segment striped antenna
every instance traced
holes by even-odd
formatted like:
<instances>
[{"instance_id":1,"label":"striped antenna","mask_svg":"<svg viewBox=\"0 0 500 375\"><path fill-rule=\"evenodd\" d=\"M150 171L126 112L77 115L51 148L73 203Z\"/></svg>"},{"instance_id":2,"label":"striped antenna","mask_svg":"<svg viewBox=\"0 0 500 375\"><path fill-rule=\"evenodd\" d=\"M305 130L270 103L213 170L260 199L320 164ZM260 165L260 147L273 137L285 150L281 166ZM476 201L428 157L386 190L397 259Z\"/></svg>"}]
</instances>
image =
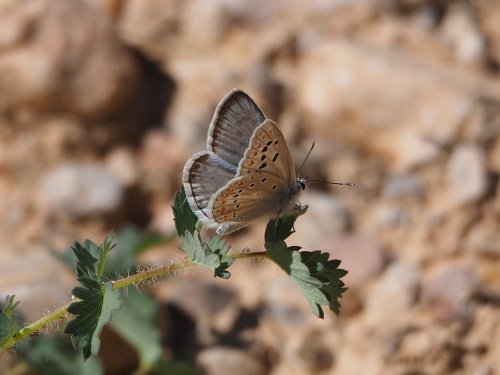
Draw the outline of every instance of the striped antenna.
<instances>
[{"instance_id":1,"label":"striped antenna","mask_svg":"<svg viewBox=\"0 0 500 375\"><path fill-rule=\"evenodd\" d=\"M310 182L329 184L335 185L350 186L355 186L355 184L353 183L349 183L333 182L317 179L310 179L306 176L305 181L307 183L312 183ZM313 142L310 149L307 154L302 163L298 171L298 175L300 176L300 172L302 171L304 165L311 153L314 148L315 144L315 142Z\"/></svg>"}]
</instances>

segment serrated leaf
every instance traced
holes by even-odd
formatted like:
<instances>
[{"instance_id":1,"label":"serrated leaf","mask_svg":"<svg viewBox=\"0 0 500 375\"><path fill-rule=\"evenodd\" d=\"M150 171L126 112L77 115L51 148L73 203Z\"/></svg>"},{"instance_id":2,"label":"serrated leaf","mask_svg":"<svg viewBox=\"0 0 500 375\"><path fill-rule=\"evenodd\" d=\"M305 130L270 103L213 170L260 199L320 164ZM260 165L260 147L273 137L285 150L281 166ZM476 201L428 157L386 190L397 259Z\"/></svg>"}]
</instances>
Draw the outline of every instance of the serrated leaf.
<instances>
[{"instance_id":1,"label":"serrated leaf","mask_svg":"<svg viewBox=\"0 0 500 375\"><path fill-rule=\"evenodd\" d=\"M198 219L194 214L191 209L187 201L185 193L182 187L181 190L176 192L174 196L174 201L172 206L174 215L174 219L177 233L180 238L186 233L186 231L192 234L196 230L196 226Z\"/></svg>"},{"instance_id":2,"label":"serrated leaf","mask_svg":"<svg viewBox=\"0 0 500 375\"><path fill-rule=\"evenodd\" d=\"M271 259L283 269L291 278L299 288L310 304L314 314L318 317L323 318L324 314L321 306L329 303L328 299L321 290L323 283L319 280L311 275L310 271L306 265L302 262L301 253L297 247L293 248L288 248L283 240L278 242L266 242L265 247Z\"/></svg>"},{"instance_id":3,"label":"serrated leaf","mask_svg":"<svg viewBox=\"0 0 500 375\"><path fill-rule=\"evenodd\" d=\"M55 375L100 375L104 373L103 368L99 360L95 358L91 358L84 362L79 352L74 351L69 341L62 335L55 334L51 335L42 335L31 341L27 347L19 353L26 361L32 369L39 373Z\"/></svg>"},{"instance_id":4,"label":"serrated leaf","mask_svg":"<svg viewBox=\"0 0 500 375\"><path fill-rule=\"evenodd\" d=\"M181 238L181 243L180 247L186 254L191 262L201 265L214 270L220 265L220 259L218 255L211 252L210 248L201 242L198 232L195 229L194 233L186 232Z\"/></svg>"},{"instance_id":5,"label":"serrated leaf","mask_svg":"<svg viewBox=\"0 0 500 375\"><path fill-rule=\"evenodd\" d=\"M72 340L73 344L76 349L82 349L84 359L87 359L91 354L95 355L98 351L100 346L100 341L99 336L102 329L111 319L112 313L121 307L120 291L112 289L111 283L101 283L88 277L82 277L80 280L84 286L74 288L72 293L81 300L72 303L68 308L68 312L76 316L66 326L64 332L72 335Z\"/></svg>"},{"instance_id":6,"label":"serrated leaf","mask_svg":"<svg viewBox=\"0 0 500 375\"><path fill-rule=\"evenodd\" d=\"M15 296L5 296L5 302L1 304L0 313L0 348L8 341L13 337L22 323L20 317L15 313L15 309L20 302L14 302Z\"/></svg>"},{"instance_id":7,"label":"serrated leaf","mask_svg":"<svg viewBox=\"0 0 500 375\"><path fill-rule=\"evenodd\" d=\"M209 248L211 253L218 255L220 264L214 271L215 276L227 279L229 278L231 274L227 269L234 262L234 258L227 256L230 247L222 238L218 236L213 236L207 243L208 248Z\"/></svg>"},{"instance_id":8,"label":"serrated leaf","mask_svg":"<svg viewBox=\"0 0 500 375\"><path fill-rule=\"evenodd\" d=\"M80 278L84 277L89 278L95 280L99 280L98 269L98 264L100 257L99 248L96 244L89 240L85 240L83 247L80 243L76 242L74 244L71 248L76 258L76 267L77 277Z\"/></svg>"},{"instance_id":9,"label":"serrated leaf","mask_svg":"<svg viewBox=\"0 0 500 375\"><path fill-rule=\"evenodd\" d=\"M186 254L191 262L208 268L213 271L215 276L225 278L230 278L230 273L226 270L233 263L233 258L226 255L230 247L226 243L223 239L217 236L211 238L205 243L201 241L198 231L196 229L193 233L185 232L185 235L181 237L181 248Z\"/></svg>"},{"instance_id":10,"label":"serrated leaf","mask_svg":"<svg viewBox=\"0 0 500 375\"><path fill-rule=\"evenodd\" d=\"M276 219L271 219L268 223L266 227L265 234L265 242L274 242L283 241L289 237L290 235L294 233L294 224L297 218L302 215L307 211L308 206L306 205L301 207L292 215L281 215Z\"/></svg>"},{"instance_id":11,"label":"serrated leaf","mask_svg":"<svg viewBox=\"0 0 500 375\"><path fill-rule=\"evenodd\" d=\"M139 355L139 366L143 374L158 362L160 358L162 350L160 338L160 332L157 326L157 306L154 300L147 294L136 292L131 292L123 299L123 308L114 314L111 324L112 328L116 331L135 348Z\"/></svg>"}]
</instances>

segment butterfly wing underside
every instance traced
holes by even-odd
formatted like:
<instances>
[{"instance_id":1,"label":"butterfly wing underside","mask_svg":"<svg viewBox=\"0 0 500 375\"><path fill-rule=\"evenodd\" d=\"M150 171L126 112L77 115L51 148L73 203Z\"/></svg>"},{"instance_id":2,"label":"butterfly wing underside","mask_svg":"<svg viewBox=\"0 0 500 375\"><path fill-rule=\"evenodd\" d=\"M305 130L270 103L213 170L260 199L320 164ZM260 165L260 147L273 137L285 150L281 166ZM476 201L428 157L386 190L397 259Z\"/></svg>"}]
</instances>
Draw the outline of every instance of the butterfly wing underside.
<instances>
[{"instance_id":1,"label":"butterfly wing underside","mask_svg":"<svg viewBox=\"0 0 500 375\"><path fill-rule=\"evenodd\" d=\"M186 164L183 171L182 181L187 200L193 212L202 222L210 224L213 220L212 214L207 208L209 202L212 196L224 185L234 178L236 170L233 166L226 162L210 151L203 151L195 154Z\"/></svg>"},{"instance_id":2,"label":"butterfly wing underside","mask_svg":"<svg viewBox=\"0 0 500 375\"><path fill-rule=\"evenodd\" d=\"M248 147L251 138L256 128L266 120L265 116L252 99L246 94L240 90L236 89L231 91L218 105L211 123L209 129L207 141L207 149L214 152L218 156L224 160L237 167L244 156L245 151Z\"/></svg>"},{"instance_id":3,"label":"butterfly wing underside","mask_svg":"<svg viewBox=\"0 0 500 375\"><path fill-rule=\"evenodd\" d=\"M270 120L267 120L254 131L250 144L239 164L237 177L217 192L208 207L217 223L237 222L245 222L250 221L266 214L278 213L286 207L297 192L297 188L295 180L295 167L289 151L283 136L276 124Z\"/></svg>"}]
</instances>

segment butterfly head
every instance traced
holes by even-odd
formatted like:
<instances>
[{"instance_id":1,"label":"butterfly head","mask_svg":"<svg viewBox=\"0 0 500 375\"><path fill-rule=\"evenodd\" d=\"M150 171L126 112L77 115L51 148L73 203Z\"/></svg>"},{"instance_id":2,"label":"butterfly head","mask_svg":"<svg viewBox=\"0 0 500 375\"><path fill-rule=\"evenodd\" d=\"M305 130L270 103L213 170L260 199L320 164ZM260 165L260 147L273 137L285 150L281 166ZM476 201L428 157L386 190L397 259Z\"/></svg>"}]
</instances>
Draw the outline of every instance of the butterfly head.
<instances>
[{"instance_id":1,"label":"butterfly head","mask_svg":"<svg viewBox=\"0 0 500 375\"><path fill-rule=\"evenodd\" d=\"M306 186L307 185L309 181L308 178L305 178L297 177L297 179L296 181L298 190L305 190Z\"/></svg>"}]
</instances>

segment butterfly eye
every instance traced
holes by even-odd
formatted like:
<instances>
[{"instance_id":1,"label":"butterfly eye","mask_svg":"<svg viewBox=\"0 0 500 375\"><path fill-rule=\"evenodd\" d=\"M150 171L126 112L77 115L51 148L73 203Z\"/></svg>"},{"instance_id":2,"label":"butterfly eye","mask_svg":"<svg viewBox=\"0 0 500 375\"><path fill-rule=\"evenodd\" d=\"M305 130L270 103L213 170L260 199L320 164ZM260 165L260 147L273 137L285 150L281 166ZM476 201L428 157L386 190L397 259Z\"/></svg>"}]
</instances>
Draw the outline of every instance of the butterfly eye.
<instances>
[{"instance_id":1,"label":"butterfly eye","mask_svg":"<svg viewBox=\"0 0 500 375\"><path fill-rule=\"evenodd\" d=\"M301 190L305 190L306 184L304 180L300 179L297 180L297 185Z\"/></svg>"}]
</instances>

